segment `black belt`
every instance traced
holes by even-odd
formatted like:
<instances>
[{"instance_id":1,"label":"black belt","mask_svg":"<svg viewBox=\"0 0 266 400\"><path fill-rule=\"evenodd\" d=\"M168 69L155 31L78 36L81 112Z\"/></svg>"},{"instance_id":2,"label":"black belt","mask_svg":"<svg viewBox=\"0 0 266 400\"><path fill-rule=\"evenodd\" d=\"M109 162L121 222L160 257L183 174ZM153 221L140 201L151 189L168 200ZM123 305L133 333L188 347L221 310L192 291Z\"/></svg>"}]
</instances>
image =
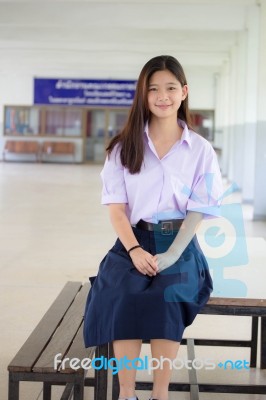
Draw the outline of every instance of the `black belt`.
<instances>
[{"instance_id":1,"label":"black belt","mask_svg":"<svg viewBox=\"0 0 266 400\"><path fill-rule=\"evenodd\" d=\"M150 231L159 232L164 235L169 235L173 234L174 231L178 231L183 223L183 219L172 219L174 220L169 220L161 221L157 224L152 223L141 220L135 226L139 229Z\"/></svg>"}]
</instances>

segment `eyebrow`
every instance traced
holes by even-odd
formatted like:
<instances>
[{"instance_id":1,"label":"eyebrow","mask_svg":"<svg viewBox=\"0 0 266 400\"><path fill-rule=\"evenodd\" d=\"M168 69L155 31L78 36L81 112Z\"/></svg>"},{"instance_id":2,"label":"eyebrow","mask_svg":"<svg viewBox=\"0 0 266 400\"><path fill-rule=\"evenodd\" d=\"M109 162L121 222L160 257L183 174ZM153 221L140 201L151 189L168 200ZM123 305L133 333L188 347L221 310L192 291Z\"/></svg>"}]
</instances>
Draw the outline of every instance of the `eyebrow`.
<instances>
[{"instance_id":1,"label":"eyebrow","mask_svg":"<svg viewBox=\"0 0 266 400\"><path fill-rule=\"evenodd\" d=\"M168 82L165 84L170 85L170 84L173 85L177 85L177 82ZM154 83L150 83L149 86L159 86L159 85Z\"/></svg>"}]
</instances>

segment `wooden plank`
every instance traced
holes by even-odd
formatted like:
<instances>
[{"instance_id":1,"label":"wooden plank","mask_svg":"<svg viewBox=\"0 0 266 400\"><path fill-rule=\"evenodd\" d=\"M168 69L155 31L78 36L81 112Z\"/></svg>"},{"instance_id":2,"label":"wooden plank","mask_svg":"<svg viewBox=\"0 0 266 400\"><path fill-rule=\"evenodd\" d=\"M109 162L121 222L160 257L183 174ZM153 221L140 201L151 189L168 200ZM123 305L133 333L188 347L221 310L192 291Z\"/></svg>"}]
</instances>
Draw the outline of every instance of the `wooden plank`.
<instances>
[{"instance_id":1,"label":"wooden plank","mask_svg":"<svg viewBox=\"0 0 266 400\"><path fill-rule=\"evenodd\" d=\"M245 306L250 307L261 307L266 309L266 299L243 298L225 298L211 297L208 302L206 306L218 305L219 306L236 306L241 307Z\"/></svg>"},{"instance_id":2,"label":"wooden plank","mask_svg":"<svg viewBox=\"0 0 266 400\"><path fill-rule=\"evenodd\" d=\"M86 282L76 296L74 301L69 308L62 321L60 325L54 334L47 346L45 350L37 361L33 368L33 372L41 372L46 373L51 372L55 372L54 359L57 354L62 354L58 358L61 360L67 352L71 345L76 335L83 320L85 305L90 285ZM59 370L61 365L59 362L57 370Z\"/></svg>"},{"instance_id":3,"label":"wooden plank","mask_svg":"<svg viewBox=\"0 0 266 400\"><path fill-rule=\"evenodd\" d=\"M208 302L202 309L200 312L201 314L220 315L228 315L251 316L266 316L266 299L260 299L238 298L210 298Z\"/></svg>"},{"instance_id":4,"label":"wooden plank","mask_svg":"<svg viewBox=\"0 0 266 400\"><path fill-rule=\"evenodd\" d=\"M67 282L58 296L52 304L39 323L8 366L8 371L19 372L29 372L47 344L60 323L64 315L67 311L81 287L81 282Z\"/></svg>"},{"instance_id":5,"label":"wooden plank","mask_svg":"<svg viewBox=\"0 0 266 400\"><path fill-rule=\"evenodd\" d=\"M88 358L92 359L94 356L94 352L95 354L96 347L85 348L83 336L83 321L82 324L79 329L77 334L71 346L65 356L63 366L64 366L64 370L60 370L60 372L69 373L73 373L73 368L71 368L70 364L70 360L77 358L81 360Z\"/></svg>"},{"instance_id":6,"label":"wooden plank","mask_svg":"<svg viewBox=\"0 0 266 400\"><path fill-rule=\"evenodd\" d=\"M224 306L215 306L207 307L205 306L201 311L200 309L200 314L214 315L243 316L266 316L266 310L263 306L263 308L259 307L252 307Z\"/></svg>"}]
</instances>

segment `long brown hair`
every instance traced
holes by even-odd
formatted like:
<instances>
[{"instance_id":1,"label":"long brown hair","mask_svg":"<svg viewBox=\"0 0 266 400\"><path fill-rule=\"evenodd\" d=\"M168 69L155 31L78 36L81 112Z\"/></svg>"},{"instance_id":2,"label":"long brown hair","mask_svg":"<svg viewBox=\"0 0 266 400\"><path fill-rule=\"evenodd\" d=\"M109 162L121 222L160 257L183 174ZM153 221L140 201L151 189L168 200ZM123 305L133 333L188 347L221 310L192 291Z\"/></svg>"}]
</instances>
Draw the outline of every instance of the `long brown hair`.
<instances>
[{"instance_id":1,"label":"long brown hair","mask_svg":"<svg viewBox=\"0 0 266 400\"><path fill-rule=\"evenodd\" d=\"M109 155L117 143L120 143L121 147L121 151L120 156L122 165L127 168L131 174L139 173L143 162L144 152L144 145L143 138L145 123L150 120L150 113L147 100L148 86L151 77L156 71L169 70L183 86L187 84L187 81L182 66L174 57L166 55L161 55L153 58L146 63L141 71L138 79L134 98L125 127L121 131L119 134L112 139L106 150ZM185 122L191 128L191 120L188 105L188 95L182 102L178 111L178 117Z\"/></svg>"}]
</instances>

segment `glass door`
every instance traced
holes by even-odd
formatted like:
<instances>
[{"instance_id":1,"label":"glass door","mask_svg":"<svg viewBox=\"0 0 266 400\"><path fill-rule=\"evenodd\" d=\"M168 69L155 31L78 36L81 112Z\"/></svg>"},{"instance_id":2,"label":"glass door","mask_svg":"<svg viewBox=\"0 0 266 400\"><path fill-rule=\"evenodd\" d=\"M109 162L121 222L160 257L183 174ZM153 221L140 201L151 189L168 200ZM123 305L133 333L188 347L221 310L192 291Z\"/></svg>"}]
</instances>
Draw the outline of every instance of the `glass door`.
<instances>
[{"instance_id":1,"label":"glass door","mask_svg":"<svg viewBox=\"0 0 266 400\"><path fill-rule=\"evenodd\" d=\"M105 150L111 138L118 134L125 124L128 116L128 109L113 110L103 109L94 109L87 111L86 124L86 146L85 157L86 161L96 162L103 163L105 159L106 155Z\"/></svg>"},{"instance_id":2,"label":"glass door","mask_svg":"<svg viewBox=\"0 0 266 400\"><path fill-rule=\"evenodd\" d=\"M86 140L86 161L99 162L103 162L105 158L105 148L106 140L105 142L106 132L106 110L88 110L87 113L87 117Z\"/></svg>"},{"instance_id":3,"label":"glass door","mask_svg":"<svg viewBox=\"0 0 266 400\"><path fill-rule=\"evenodd\" d=\"M54 106L46 109L45 120L45 135L50 136L56 136L81 137L82 133L82 110L78 109L72 109L67 107L63 107L59 108Z\"/></svg>"},{"instance_id":4,"label":"glass door","mask_svg":"<svg viewBox=\"0 0 266 400\"><path fill-rule=\"evenodd\" d=\"M113 137L119 133L126 123L129 111L128 109L123 109L119 110L111 110L109 111L108 120L108 141Z\"/></svg>"}]
</instances>

